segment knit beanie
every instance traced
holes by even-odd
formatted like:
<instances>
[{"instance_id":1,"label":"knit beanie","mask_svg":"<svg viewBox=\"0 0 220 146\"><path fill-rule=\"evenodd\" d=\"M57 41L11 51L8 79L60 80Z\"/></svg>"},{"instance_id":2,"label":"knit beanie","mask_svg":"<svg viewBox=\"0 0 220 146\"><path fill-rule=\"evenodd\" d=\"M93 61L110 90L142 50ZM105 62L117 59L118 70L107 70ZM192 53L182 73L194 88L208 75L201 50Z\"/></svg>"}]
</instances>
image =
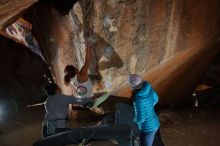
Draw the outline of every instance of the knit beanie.
<instances>
[{"instance_id":1,"label":"knit beanie","mask_svg":"<svg viewBox=\"0 0 220 146\"><path fill-rule=\"evenodd\" d=\"M133 74L129 75L128 79L128 83L130 87L134 89L141 85L143 81L140 75L136 74Z\"/></svg>"}]
</instances>

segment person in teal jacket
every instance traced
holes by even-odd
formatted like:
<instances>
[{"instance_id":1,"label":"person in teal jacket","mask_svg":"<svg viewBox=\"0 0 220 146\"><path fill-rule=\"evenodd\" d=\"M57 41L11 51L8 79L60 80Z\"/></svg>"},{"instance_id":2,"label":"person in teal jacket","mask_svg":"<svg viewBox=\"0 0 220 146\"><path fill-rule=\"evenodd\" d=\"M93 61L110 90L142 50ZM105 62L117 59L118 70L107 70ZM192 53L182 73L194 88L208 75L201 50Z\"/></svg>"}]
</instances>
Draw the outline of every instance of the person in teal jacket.
<instances>
[{"instance_id":1,"label":"person in teal jacket","mask_svg":"<svg viewBox=\"0 0 220 146\"><path fill-rule=\"evenodd\" d=\"M137 125L140 132L140 140L141 146L152 146L153 144L154 139L155 135L159 129L160 125L159 119L154 109L154 107L157 103L159 98L157 94L152 87L147 81L142 80L141 76L136 74L133 74L129 76L128 82L133 91L133 105L135 113L134 117L134 121Z\"/></svg>"}]
</instances>

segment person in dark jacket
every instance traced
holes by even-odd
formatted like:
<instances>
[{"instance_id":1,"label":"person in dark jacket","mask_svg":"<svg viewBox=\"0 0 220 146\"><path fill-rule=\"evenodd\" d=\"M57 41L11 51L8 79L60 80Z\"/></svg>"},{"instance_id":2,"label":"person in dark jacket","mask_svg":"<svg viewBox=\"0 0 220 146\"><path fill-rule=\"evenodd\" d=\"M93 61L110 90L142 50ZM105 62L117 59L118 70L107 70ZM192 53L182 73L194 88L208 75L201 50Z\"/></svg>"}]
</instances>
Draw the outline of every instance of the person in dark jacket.
<instances>
[{"instance_id":1,"label":"person in dark jacket","mask_svg":"<svg viewBox=\"0 0 220 146\"><path fill-rule=\"evenodd\" d=\"M129 75L128 82L133 91L133 105L135 113L134 117L134 121L137 125L140 132L140 140L141 146L152 146L153 144L154 139L155 135L159 129L160 125L159 119L154 109L154 107L157 103L159 98L157 94L151 86L147 81L142 80L141 76L136 74Z\"/></svg>"},{"instance_id":2,"label":"person in dark jacket","mask_svg":"<svg viewBox=\"0 0 220 146\"><path fill-rule=\"evenodd\" d=\"M90 98L86 98L81 100L79 100L75 97L62 94L61 95L61 91L58 85L54 83L50 83L50 84L44 86L46 92L48 96L47 99L45 103L45 110L46 112L42 126L43 125L42 137L44 138L48 136L52 135L56 133L68 130L66 127L66 123L67 117L68 108L69 104L73 104L84 105L92 101Z\"/></svg>"}]
</instances>

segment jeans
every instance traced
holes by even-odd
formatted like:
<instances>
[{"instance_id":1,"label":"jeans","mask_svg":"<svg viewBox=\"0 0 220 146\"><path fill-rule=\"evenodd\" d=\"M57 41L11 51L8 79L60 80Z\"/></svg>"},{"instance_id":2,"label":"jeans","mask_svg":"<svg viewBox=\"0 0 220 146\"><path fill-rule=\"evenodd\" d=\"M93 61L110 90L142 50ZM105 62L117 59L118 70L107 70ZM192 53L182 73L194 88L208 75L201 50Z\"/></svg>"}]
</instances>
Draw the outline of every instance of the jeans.
<instances>
[{"instance_id":1,"label":"jeans","mask_svg":"<svg viewBox=\"0 0 220 146\"><path fill-rule=\"evenodd\" d=\"M157 130L149 132L141 132L140 138L140 142L141 146L152 146L154 141L155 133L156 135Z\"/></svg>"}]
</instances>

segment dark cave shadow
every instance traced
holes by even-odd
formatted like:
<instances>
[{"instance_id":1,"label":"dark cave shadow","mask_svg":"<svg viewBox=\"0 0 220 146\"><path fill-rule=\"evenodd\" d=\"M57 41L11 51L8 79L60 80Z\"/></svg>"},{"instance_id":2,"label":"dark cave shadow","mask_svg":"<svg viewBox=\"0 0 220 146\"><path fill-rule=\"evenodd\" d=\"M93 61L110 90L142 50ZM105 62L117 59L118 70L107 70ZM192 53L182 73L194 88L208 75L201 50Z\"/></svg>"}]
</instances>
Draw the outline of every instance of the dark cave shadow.
<instances>
[{"instance_id":1,"label":"dark cave shadow","mask_svg":"<svg viewBox=\"0 0 220 146\"><path fill-rule=\"evenodd\" d=\"M48 83L47 77L48 78L53 81L52 75L48 65L42 58L34 53L28 48L9 39L0 35L0 45L2 46L0 49L0 56L2 71L0 74L0 93L5 93L5 98L10 99L14 99L19 106L23 106L27 104L32 104L40 102L45 100L43 86ZM43 77L46 75L47 78Z\"/></svg>"},{"instance_id":2,"label":"dark cave shadow","mask_svg":"<svg viewBox=\"0 0 220 146\"><path fill-rule=\"evenodd\" d=\"M80 0L39 0L39 2L44 3L46 3L52 6L62 15L67 15L72 8L73 8L74 4L78 2Z\"/></svg>"}]
</instances>

